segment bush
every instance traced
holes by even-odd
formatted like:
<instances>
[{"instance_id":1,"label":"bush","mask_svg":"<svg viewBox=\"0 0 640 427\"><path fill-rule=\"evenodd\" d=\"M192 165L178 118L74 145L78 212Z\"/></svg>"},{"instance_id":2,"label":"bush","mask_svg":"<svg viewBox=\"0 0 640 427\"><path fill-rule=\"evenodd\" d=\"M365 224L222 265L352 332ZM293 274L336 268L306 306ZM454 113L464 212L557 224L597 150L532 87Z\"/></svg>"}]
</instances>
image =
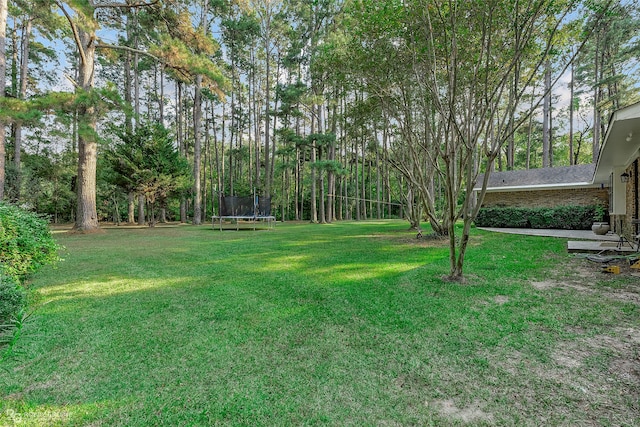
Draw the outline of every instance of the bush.
<instances>
[{"instance_id":1,"label":"bush","mask_svg":"<svg viewBox=\"0 0 640 427\"><path fill-rule=\"evenodd\" d=\"M578 230L582 229L586 230L590 229L598 206L594 205L590 206L561 206L553 208L530 208L508 207L497 207L481 208L475 220L476 226L481 227L512 228L532 228L569 229Z\"/></svg>"},{"instance_id":2,"label":"bush","mask_svg":"<svg viewBox=\"0 0 640 427\"><path fill-rule=\"evenodd\" d=\"M512 228L529 228L530 226L527 213L528 210L524 208L481 208L475 220L476 226L483 227Z\"/></svg>"},{"instance_id":3,"label":"bush","mask_svg":"<svg viewBox=\"0 0 640 427\"><path fill-rule=\"evenodd\" d=\"M14 316L25 306L26 302L25 290L14 281L11 277L0 275L0 325L7 325L12 321Z\"/></svg>"},{"instance_id":4,"label":"bush","mask_svg":"<svg viewBox=\"0 0 640 427\"><path fill-rule=\"evenodd\" d=\"M38 215L8 204L0 203L0 275L8 276L19 282L42 266L53 263L57 260L57 246L50 233L47 222Z\"/></svg>"}]
</instances>

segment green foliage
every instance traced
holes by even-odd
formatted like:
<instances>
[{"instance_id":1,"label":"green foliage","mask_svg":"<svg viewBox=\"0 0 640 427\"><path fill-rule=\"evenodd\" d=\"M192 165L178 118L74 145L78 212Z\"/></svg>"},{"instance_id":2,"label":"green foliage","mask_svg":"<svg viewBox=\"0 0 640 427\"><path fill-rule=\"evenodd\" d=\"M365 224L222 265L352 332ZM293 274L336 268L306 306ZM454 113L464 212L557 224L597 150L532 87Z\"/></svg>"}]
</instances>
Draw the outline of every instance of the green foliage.
<instances>
[{"instance_id":1,"label":"green foliage","mask_svg":"<svg viewBox=\"0 0 640 427\"><path fill-rule=\"evenodd\" d=\"M73 186L77 168L76 164L77 160L76 154L68 151L61 153L55 153L45 148L40 154L22 153L22 167L20 173L20 180L18 180L18 172L12 163L7 165L7 180L5 189L9 200L17 200L17 186L20 185L20 201L35 211L48 216L53 223L70 221L76 196Z\"/></svg>"},{"instance_id":2,"label":"green foliage","mask_svg":"<svg viewBox=\"0 0 640 427\"><path fill-rule=\"evenodd\" d=\"M179 153L173 145L173 138L170 132L160 124L144 124L134 130L117 129L115 133L122 141L107 152L107 161L114 173L104 175L107 179L127 192L133 191L144 196L147 201L153 205L158 202L162 205L171 197L182 194L190 188L191 182L191 170L187 159Z\"/></svg>"},{"instance_id":3,"label":"green foliage","mask_svg":"<svg viewBox=\"0 0 640 427\"><path fill-rule=\"evenodd\" d=\"M602 208L593 204L592 206L561 206L554 208L531 208L509 207L490 207L480 209L475 221L476 226L483 227L514 228L559 229L571 229L578 230L585 229L590 229L597 211Z\"/></svg>"},{"instance_id":4,"label":"green foliage","mask_svg":"<svg viewBox=\"0 0 640 427\"><path fill-rule=\"evenodd\" d=\"M529 228L530 226L526 213L530 210L526 208L496 208L493 207L489 208L481 208L475 220L476 226L483 227Z\"/></svg>"},{"instance_id":5,"label":"green foliage","mask_svg":"<svg viewBox=\"0 0 640 427\"><path fill-rule=\"evenodd\" d=\"M311 168L314 168L319 170L323 170L329 172L333 172L339 175L346 175L348 172L348 170L344 168L340 162L331 160L323 160L321 161L317 161L311 164Z\"/></svg>"},{"instance_id":6,"label":"green foliage","mask_svg":"<svg viewBox=\"0 0 640 427\"><path fill-rule=\"evenodd\" d=\"M260 24L253 15L241 14L236 19L228 18L222 19L221 23L223 42L232 49L240 49L249 46L254 39L260 34Z\"/></svg>"},{"instance_id":7,"label":"green foliage","mask_svg":"<svg viewBox=\"0 0 640 427\"><path fill-rule=\"evenodd\" d=\"M280 117L285 118L290 116L293 117L300 117L303 115L299 107L303 97L307 92L307 87L303 82L297 81L296 83L287 85L281 84L279 83L276 87L276 92L277 96L280 100L280 111L276 114Z\"/></svg>"},{"instance_id":8,"label":"green foliage","mask_svg":"<svg viewBox=\"0 0 640 427\"><path fill-rule=\"evenodd\" d=\"M53 263L58 259L57 254L58 247L53 239L49 230L47 222L41 217L36 214L26 211L18 207L4 203L0 203L0 275L6 275L19 282L42 266Z\"/></svg>"},{"instance_id":9,"label":"green foliage","mask_svg":"<svg viewBox=\"0 0 640 427\"><path fill-rule=\"evenodd\" d=\"M332 133L317 133L308 135L307 139L309 146L315 142L317 147L327 147L335 144L336 139L336 135Z\"/></svg>"},{"instance_id":10,"label":"green foliage","mask_svg":"<svg viewBox=\"0 0 640 427\"><path fill-rule=\"evenodd\" d=\"M12 346L18 338L26 312L25 308L27 304L26 294L20 283L30 274L34 272L44 265L53 263L58 259L57 254L58 247L51 235L47 222L37 215L12 205L0 203L0 346L8 345Z\"/></svg>"},{"instance_id":11,"label":"green foliage","mask_svg":"<svg viewBox=\"0 0 640 427\"><path fill-rule=\"evenodd\" d=\"M124 103L116 87L113 83L107 83L105 87L97 88L89 90L85 90L77 89L75 94L74 103L74 107L82 111L91 107L95 108L97 116L102 116L107 112L116 109L122 108Z\"/></svg>"},{"instance_id":12,"label":"green foliage","mask_svg":"<svg viewBox=\"0 0 640 427\"><path fill-rule=\"evenodd\" d=\"M601 205L597 205L594 207L594 211L593 220L599 222L605 221L604 220L606 215L606 211L604 207Z\"/></svg>"},{"instance_id":13,"label":"green foliage","mask_svg":"<svg viewBox=\"0 0 640 427\"><path fill-rule=\"evenodd\" d=\"M6 122L16 122L28 124L35 124L39 122L45 113L54 111L61 114L67 112L74 111L76 98L74 94L65 92L50 92L45 95L34 97L27 100L23 100L5 97L0 99L0 119Z\"/></svg>"},{"instance_id":14,"label":"green foliage","mask_svg":"<svg viewBox=\"0 0 640 427\"><path fill-rule=\"evenodd\" d=\"M0 274L0 329L4 325L8 325L15 316L26 304L26 298L24 289L16 283L16 281L11 277Z\"/></svg>"},{"instance_id":15,"label":"green foliage","mask_svg":"<svg viewBox=\"0 0 640 427\"><path fill-rule=\"evenodd\" d=\"M205 77L204 85L223 98L222 91L228 88L228 82L217 64L213 61L211 56L215 54L219 47L215 41L202 33L202 31L190 28L181 20L172 36L164 34L159 37L159 44L150 46L149 50L150 54L162 59L165 65L171 69L175 78L187 82L193 82L196 75L201 75Z\"/></svg>"}]
</instances>

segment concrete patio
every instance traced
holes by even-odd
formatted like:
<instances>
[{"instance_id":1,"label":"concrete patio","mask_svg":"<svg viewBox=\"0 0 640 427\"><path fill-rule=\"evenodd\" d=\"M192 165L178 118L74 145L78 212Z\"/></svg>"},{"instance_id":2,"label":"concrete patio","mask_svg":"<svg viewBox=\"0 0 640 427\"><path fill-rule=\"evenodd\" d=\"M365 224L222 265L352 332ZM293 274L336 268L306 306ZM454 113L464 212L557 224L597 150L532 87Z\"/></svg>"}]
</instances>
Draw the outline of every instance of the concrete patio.
<instances>
[{"instance_id":1,"label":"concrete patio","mask_svg":"<svg viewBox=\"0 0 640 427\"><path fill-rule=\"evenodd\" d=\"M578 240L568 240L567 245L568 252L593 253L597 253L612 252L629 254L639 252L635 244L630 243L626 240L620 245L620 237L616 234L611 232L605 235L600 236L595 234L589 230L567 230L545 229L494 228L483 227L478 227L479 229L487 231L514 234L572 239Z\"/></svg>"}]
</instances>

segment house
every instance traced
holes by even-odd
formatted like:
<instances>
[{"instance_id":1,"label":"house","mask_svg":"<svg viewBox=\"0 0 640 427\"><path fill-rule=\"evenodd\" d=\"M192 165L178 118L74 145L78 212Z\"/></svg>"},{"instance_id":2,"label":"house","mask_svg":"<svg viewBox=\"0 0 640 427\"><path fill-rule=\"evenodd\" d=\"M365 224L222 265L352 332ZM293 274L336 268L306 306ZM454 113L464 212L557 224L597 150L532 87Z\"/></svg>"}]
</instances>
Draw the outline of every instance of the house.
<instances>
[{"instance_id":1,"label":"house","mask_svg":"<svg viewBox=\"0 0 640 427\"><path fill-rule=\"evenodd\" d=\"M552 207L563 205L589 206L598 204L606 206L608 202L608 193L605 186L592 181L595 168L594 164L500 172L494 172L490 174L483 205L487 207ZM481 180L475 190L480 190Z\"/></svg>"},{"instance_id":2,"label":"house","mask_svg":"<svg viewBox=\"0 0 640 427\"><path fill-rule=\"evenodd\" d=\"M629 236L638 234L639 200L638 162L640 155L640 102L616 111L611 116L605 137L595 169L593 183L608 187L610 221L616 233Z\"/></svg>"},{"instance_id":3,"label":"house","mask_svg":"<svg viewBox=\"0 0 640 427\"><path fill-rule=\"evenodd\" d=\"M524 207L552 207L562 205L574 205L585 206L598 204L608 207L612 228L616 233L630 236L639 234L639 185L640 129L640 102L614 112L611 116L604 141L596 164L491 173L482 206L490 207L501 206ZM481 190L482 176L474 190Z\"/></svg>"}]
</instances>

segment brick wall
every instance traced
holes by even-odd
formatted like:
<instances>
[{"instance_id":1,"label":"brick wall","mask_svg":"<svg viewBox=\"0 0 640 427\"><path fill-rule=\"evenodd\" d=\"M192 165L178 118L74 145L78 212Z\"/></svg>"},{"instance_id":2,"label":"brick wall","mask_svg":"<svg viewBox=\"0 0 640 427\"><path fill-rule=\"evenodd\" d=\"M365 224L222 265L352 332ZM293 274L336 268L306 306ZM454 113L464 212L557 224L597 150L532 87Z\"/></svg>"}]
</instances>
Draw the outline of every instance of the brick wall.
<instances>
[{"instance_id":1,"label":"brick wall","mask_svg":"<svg viewBox=\"0 0 640 427\"><path fill-rule=\"evenodd\" d=\"M600 204L608 208L608 193L607 189L592 188L584 188L580 189L545 190L531 191L487 192L482 206L491 207L499 206L526 207L552 207L572 205L585 206Z\"/></svg>"}]
</instances>

